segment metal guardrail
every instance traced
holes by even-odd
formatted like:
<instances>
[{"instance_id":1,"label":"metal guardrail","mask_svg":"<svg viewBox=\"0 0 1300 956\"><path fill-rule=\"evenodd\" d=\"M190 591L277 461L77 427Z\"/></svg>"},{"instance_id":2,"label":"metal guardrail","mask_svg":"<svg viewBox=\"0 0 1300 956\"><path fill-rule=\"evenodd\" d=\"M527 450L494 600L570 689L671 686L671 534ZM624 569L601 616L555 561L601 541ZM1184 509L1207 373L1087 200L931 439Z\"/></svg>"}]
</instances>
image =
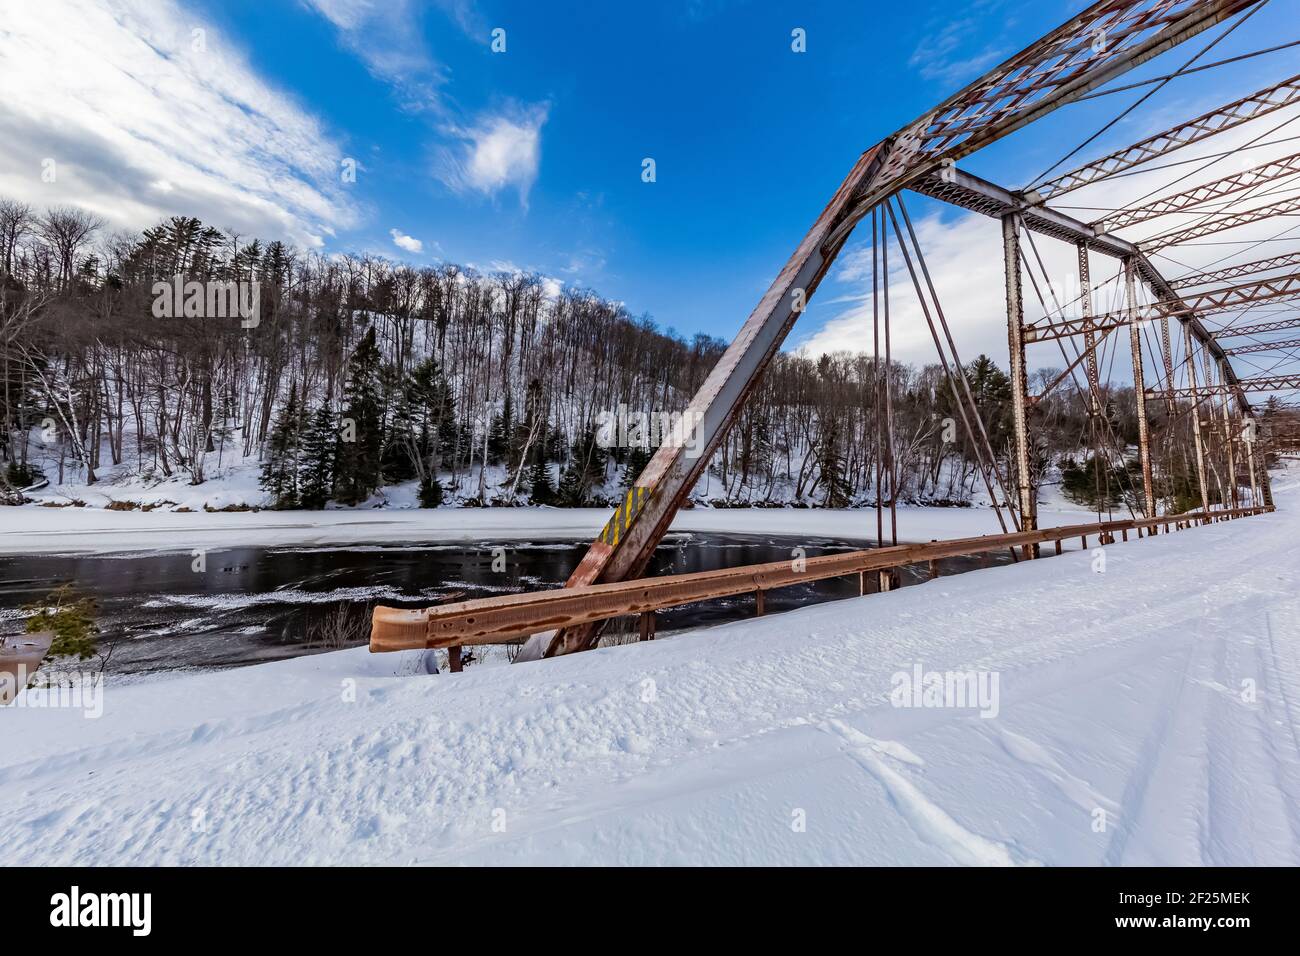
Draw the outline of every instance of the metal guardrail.
<instances>
[{"instance_id":1,"label":"metal guardrail","mask_svg":"<svg viewBox=\"0 0 1300 956\"><path fill-rule=\"evenodd\" d=\"M469 600L430 608L408 609L379 606L373 611L370 651L385 652L507 643L541 632L629 615L641 615L641 639L654 635L654 611L712 599L755 592L759 614L764 613L763 593L767 590L837 577L858 575L861 594L865 594L868 573L880 574L882 590L890 590L893 570L907 565L929 563L932 578L938 574L936 562L943 558L984 554L1016 547L1033 557L1041 544L1053 542L1058 555L1065 540L1079 538L1086 549L1088 536L1098 536L1104 544L1135 531L1139 538L1165 532L1272 511L1272 507L1253 507L1105 522L871 549L811 558L576 587ZM452 670L458 669L458 652L452 658Z\"/></svg>"}]
</instances>

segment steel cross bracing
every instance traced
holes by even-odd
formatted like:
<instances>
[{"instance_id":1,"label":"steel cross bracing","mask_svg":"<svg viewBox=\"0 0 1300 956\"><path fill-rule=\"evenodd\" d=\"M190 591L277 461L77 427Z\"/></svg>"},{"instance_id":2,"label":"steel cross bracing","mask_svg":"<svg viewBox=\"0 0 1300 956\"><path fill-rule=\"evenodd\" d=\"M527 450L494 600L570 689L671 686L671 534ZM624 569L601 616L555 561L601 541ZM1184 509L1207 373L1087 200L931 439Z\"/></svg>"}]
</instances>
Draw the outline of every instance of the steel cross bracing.
<instances>
[{"instance_id":1,"label":"steel cross bracing","mask_svg":"<svg viewBox=\"0 0 1300 956\"><path fill-rule=\"evenodd\" d=\"M1225 352L1228 356L1258 353L1272 351L1300 349L1300 338L1281 341L1260 343L1226 349Z\"/></svg>"},{"instance_id":2,"label":"steel cross bracing","mask_svg":"<svg viewBox=\"0 0 1300 956\"><path fill-rule=\"evenodd\" d=\"M686 420L695 424L694 441L661 446L567 582L569 587L640 577L678 509L700 476L750 393L856 225L876 205L918 179L1005 136L1242 11L1257 6L1260 0L1101 0L890 137L863 153L687 407ZM560 630L547 642L544 653L549 656L593 647L600 633L596 624Z\"/></svg>"},{"instance_id":3,"label":"steel cross bracing","mask_svg":"<svg viewBox=\"0 0 1300 956\"><path fill-rule=\"evenodd\" d=\"M918 152L957 158L1030 121L1058 105L1100 85L1226 17L1255 4L1255 0L1215 0L1206 3L1195 0L1109 0L1093 6L952 97L900 134L915 143Z\"/></svg>"},{"instance_id":4,"label":"steel cross bracing","mask_svg":"<svg viewBox=\"0 0 1300 956\"><path fill-rule=\"evenodd\" d=\"M1300 390L1300 374L1262 376L1240 379L1233 384L1203 385L1199 388L1199 395L1225 395L1239 388L1248 391L1267 391ZM1177 398L1195 396L1198 390L1191 388L1175 388L1171 389L1148 389L1144 392L1148 398L1160 398L1170 396Z\"/></svg>"},{"instance_id":5,"label":"steel cross bracing","mask_svg":"<svg viewBox=\"0 0 1300 956\"><path fill-rule=\"evenodd\" d=\"M1027 205L1022 196L956 168L950 168L926 176L912 184L910 188L927 196L1000 220L1009 215L1018 215L1022 226L1030 231L1066 242L1085 243L1089 250L1116 259L1133 261L1137 278L1148 285L1162 300L1179 304L1178 316L1189 324L1196 339L1206 344L1214 358L1222 359L1224 355L1196 314L1197 309L1187 307L1180 296L1152 264L1137 244L1105 232L1061 212L1042 205ZM1088 328L1080 328L1078 332L1089 332Z\"/></svg>"},{"instance_id":6,"label":"steel cross bracing","mask_svg":"<svg viewBox=\"0 0 1300 956\"><path fill-rule=\"evenodd\" d=\"M1249 170L1176 193L1133 208L1118 210L1094 222L1094 226L1109 231L1146 222L1159 217L1186 210L1193 210L1204 203L1240 192L1244 190L1300 173L1300 152L1283 158L1256 166Z\"/></svg>"},{"instance_id":7,"label":"steel cross bracing","mask_svg":"<svg viewBox=\"0 0 1300 956\"><path fill-rule=\"evenodd\" d=\"M1027 326L1027 340L1032 342L1052 340L1063 336L1102 332L1128 324L1132 317L1138 322L1193 313L1202 315L1231 310L1255 303L1300 297L1300 273L1245 283L1191 296L1165 299L1137 308L1135 317L1128 310L1056 321L1046 320Z\"/></svg>"},{"instance_id":8,"label":"steel cross bracing","mask_svg":"<svg viewBox=\"0 0 1300 956\"><path fill-rule=\"evenodd\" d=\"M1179 289L1224 281L1295 265L1300 265L1300 251L1213 270L1185 275L1170 281L1172 288Z\"/></svg>"},{"instance_id":9,"label":"steel cross bracing","mask_svg":"<svg viewBox=\"0 0 1300 956\"><path fill-rule=\"evenodd\" d=\"M1189 241L1228 230L1243 225L1279 216L1300 212L1300 196L1231 214L1217 216L1209 221L1154 237L1139 244L1147 252L1154 252Z\"/></svg>"},{"instance_id":10,"label":"steel cross bracing","mask_svg":"<svg viewBox=\"0 0 1300 956\"><path fill-rule=\"evenodd\" d=\"M1064 193L1113 176L1178 149L1231 129L1300 101L1300 74L1186 122L1149 137L1137 143L1089 163L1037 186L1030 197L1037 201L1050 201Z\"/></svg>"},{"instance_id":11,"label":"steel cross bracing","mask_svg":"<svg viewBox=\"0 0 1300 956\"><path fill-rule=\"evenodd\" d=\"M1214 335L1216 339L1231 337L1259 334L1300 328L1300 317L1290 319L1261 323L1237 327L1229 326L1215 331Z\"/></svg>"}]
</instances>

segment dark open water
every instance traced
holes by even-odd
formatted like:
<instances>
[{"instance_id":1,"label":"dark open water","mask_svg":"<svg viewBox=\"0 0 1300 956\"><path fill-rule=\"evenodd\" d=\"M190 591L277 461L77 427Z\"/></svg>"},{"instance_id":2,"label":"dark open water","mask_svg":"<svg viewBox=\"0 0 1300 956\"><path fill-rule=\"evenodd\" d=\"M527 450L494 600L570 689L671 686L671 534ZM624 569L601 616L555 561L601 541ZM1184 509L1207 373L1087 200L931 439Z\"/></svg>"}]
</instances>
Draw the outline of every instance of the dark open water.
<instances>
[{"instance_id":1,"label":"dark open water","mask_svg":"<svg viewBox=\"0 0 1300 956\"><path fill-rule=\"evenodd\" d=\"M417 607L459 595L468 598L562 585L585 551L585 543L485 543L476 545L243 548L207 552L205 572L193 571L190 553L45 556L0 556L0 633L17 633L23 627L17 609L66 582L98 601L101 648L112 648L107 671L122 674L180 669L230 667L299 655L336 646L327 635L331 625L340 625L355 639L365 638L370 607L377 603ZM793 547L802 547L808 557L862 548L861 542L751 535L680 534L664 539L648 572L653 575L707 570L791 559ZM718 623L753 616L755 599L750 594L660 612L659 631ZM769 591L766 600L768 612L857 595L857 579L843 578ZM942 574L957 573L980 566L978 557L940 561ZM926 579L926 568L904 568L904 586ZM494 570L495 548L504 548L504 570ZM1009 561L1007 554L991 555L994 562Z\"/></svg>"}]
</instances>

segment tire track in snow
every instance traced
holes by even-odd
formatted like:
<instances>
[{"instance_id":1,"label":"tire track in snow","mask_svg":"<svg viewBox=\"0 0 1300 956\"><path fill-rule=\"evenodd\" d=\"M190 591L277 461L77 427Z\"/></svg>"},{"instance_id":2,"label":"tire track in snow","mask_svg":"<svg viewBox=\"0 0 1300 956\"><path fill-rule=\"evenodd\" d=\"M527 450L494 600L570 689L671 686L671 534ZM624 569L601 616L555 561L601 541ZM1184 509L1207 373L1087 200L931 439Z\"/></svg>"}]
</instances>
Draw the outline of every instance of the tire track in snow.
<instances>
[{"instance_id":1,"label":"tire track in snow","mask_svg":"<svg viewBox=\"0 0 1300 956\"><path fill-rule=\"evenodd\" d=\"M839 737L848 745L847 754L880 783L903 818L920 838L941 850L957 863L970 866L1017 866L1005 844L985 838L966 829L920 791L917 787L887 764L882 757L889 757L915 766L924 764L922 760L901 744L893 741L878 741L838 720L833 719L821 725L823 730Z\"/></svg>"},{"instance_id":2,"label":"tire track in snow","mask_svg":"<svg viewBox=\"0 0 1300 956\"><path fill-rule=\"evenodd\" d=\"M1291 622L1290 635L1300 636L1300 604L1275 612L1265 612L1265 638L1255 643L1258 659L1261 690L1260 706L1255 709L1259 734L1273 760L1274 779L1283 796L1283 806L1293 846L1300 846L1300 739L1297 735L1297 720L1288 683L1300 686L1300 664L1294 643L1288 646L1285 653L1279 651L1276 635L1278 617ZM1288 731L1289 752L1283 753L1284 744L1279 742L1270 724L1284 725Z\"/></svg>"},{"instance_id":3,"label":"tire track in snow","mask_svg":"<svg viewBox=\"0 0 1300 956\"><path fill-rule=\"evenodd\" d=\"M994 730L998 742L1007 754L1019 762L1036 770L1064 796L1078 807L1090 813L1099 806L1114 816L1118 811L1118 805L1111 799L1097 792L1090 784L1067 771L1044 746L1033 740L1001 726Z\"/></svg>"},{"instance_id":4,"label":"tire track in snow","mask_svg":"<svg viewBox=\"0 0 1300 956\"><path fill-rule=\"evenodd\" d=\"M1140 826L1144 817L1144 805L1150 784L1165 748L1175 713L1180 704L1186 676L1195 648L1194 643L1189 641L1181 667L1166 680L1164 690L1154 712L1160 716L1144 739L1120 800L1120 818L1113 836L1107 846L1103 861L1106 866L1121 865L1130 837Z\"/></svg>"}]
</instances>

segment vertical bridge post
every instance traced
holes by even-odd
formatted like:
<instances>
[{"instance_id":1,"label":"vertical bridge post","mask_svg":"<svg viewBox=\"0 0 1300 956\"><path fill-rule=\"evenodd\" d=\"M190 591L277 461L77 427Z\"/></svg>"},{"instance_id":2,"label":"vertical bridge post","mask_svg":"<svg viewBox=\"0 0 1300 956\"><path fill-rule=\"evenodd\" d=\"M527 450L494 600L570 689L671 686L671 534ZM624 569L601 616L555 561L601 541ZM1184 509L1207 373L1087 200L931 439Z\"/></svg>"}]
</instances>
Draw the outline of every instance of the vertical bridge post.
<instances>
[{"instance_id":1,"label":"vertical bridge post","mask_svg":"<svg viewBox=\"0 0 1300 956\"><path fill-rule=\"evenodd\" d=\"M1199 492L1202 505L1203 523L1208 522L1209 508L1204 441L1202 431L1201 416L1193 338L1190 324L1186 324L1184 329L1192 404L1191 410Z\"/></svg>"},{"instance_id":2,"label":"vertical bridge post","mask_svg":"<svg viewBox=\"0 0 1300 956\"><path fill-rule=\"evenodd\" d=\"M1232 404L1231 397L1225 392L1223 399L1223 413L1229 492L1229 501L1224 503L1235 509L1239 506L1239 489L1235 449L1236 437L1235 416L1229 411ZM1222 381L1228 383L1231 379L1226 360L1220 359L1220 376Z\"/></svg>"},{"instance_id":3,"label":"vertical bridge post","mask_svg":"<svg viewBox=\"0 0 1300 956\"><path fill-rule=\"evenodd\" d=\"M1023 316L1022 282L1020 264L1020 220L1018 215L1010 214L1002 218L1008 331L1017 495L1022 532L1037 530L1036 497L1031 481L1027 417L1029 403ZM1023 551L1025 558L1038 557L1038 545L1025 545Z\"/></svg>"},{"instance_id":4,"label":"vertical bridge post","mask_svg":"<svg viewBox=\"0 0 1300 956\"><path fill-rule=\"evenodd\" d=\"M1143 484L1144 510L1147 517L1155 517L1155 506L1148 417L1147 413L1136 284L1137 280L1135 265L1132 257L1125 257L1124 264L1126 291L1126 303L1128 311L1135 397L1139 438L1139 452Z\"/></svg>"}]
</instances>

